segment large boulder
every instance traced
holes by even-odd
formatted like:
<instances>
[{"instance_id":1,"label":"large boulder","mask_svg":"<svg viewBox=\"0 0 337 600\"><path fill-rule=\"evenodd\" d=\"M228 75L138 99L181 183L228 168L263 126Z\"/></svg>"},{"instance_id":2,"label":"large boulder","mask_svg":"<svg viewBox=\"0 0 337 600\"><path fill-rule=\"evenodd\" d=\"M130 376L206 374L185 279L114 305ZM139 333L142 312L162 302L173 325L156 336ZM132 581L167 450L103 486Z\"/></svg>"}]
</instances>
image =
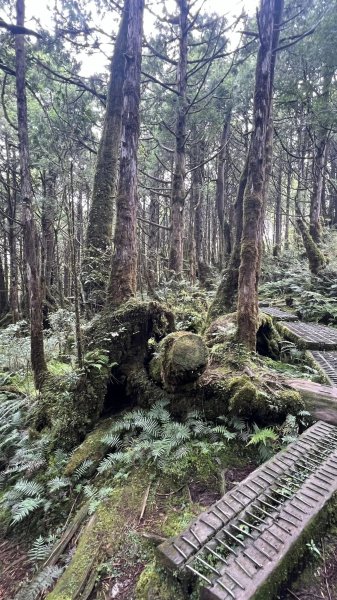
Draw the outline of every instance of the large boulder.
<instances>
[{"instance_id":1,"label":"large boulder","mask_svg":"<svg viewBox=\"0 0 337 600\"><path fill-rule=\"evenodd\" d=\"M169 391L173 391L179 387L193 384L206 369L208 362L208 351L203 339L198 335L190 332L182 331L170 333L160 343L158 347L158 351L150 363L150 375L155 382L163 385L163 387Z\"/></svg>"}]
</instances>

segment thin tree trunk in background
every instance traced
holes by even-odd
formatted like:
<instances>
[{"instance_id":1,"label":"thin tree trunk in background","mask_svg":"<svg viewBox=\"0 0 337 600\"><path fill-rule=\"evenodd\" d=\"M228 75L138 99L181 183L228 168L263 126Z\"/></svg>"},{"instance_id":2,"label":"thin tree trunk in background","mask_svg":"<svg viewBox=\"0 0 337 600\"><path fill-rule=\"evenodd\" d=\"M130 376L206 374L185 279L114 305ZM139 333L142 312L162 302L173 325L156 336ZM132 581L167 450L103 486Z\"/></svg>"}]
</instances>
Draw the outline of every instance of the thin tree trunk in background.
<instances>
[{"instance_id":1,"label":"thin tree trunk in background","mask_svg":"<svg viewBox=\"0 0 337 600\"><path fill-rule=\"evenodd\" d=\"M224 255L226 250L225 245L226 232L225 231L225 167L227 152L227 144L230 128L231 113L232 107L230 106L225 117L220 143L221 148L218 158L216 186L216 201L217 213L219 221L220 236L219 237L219 265L222 269L224 261Z\"/></svg>"},{"instance_id":2,"label":"thin tree trunk in background","mask_svg":"<svg viewBox=\"0 0 337 600\"><path fill-rule=\"evenodd\" d=\"M274 242L273 255L276 257L280 256L281 251L282 235L282 169L280 166L278 176L276 195L275 210L275 238Z\"/></svg>"},{"instance_id":3,"label":"thin tree trunk in background","mask_svg":"<svg viewBox=\"0 0 337 600\"><path fill-rule=\"evenodd\" d=\"M2 317L6 315L8 311L9 307L6 282L4 270L3 265L2 257L0 255L0 317Z\"/></svg>"},{"instance_id":4,"label":"thin tree trunk in background","mask_svg":"<svg viewBox=\"0 0 337 600\"><path fill-rule=\"evenodd\" d=\"M323 80L323 88L320 100L320 117L323 122L320 127L315 141L313 165L313 188L310 206L310 234L316 244L319 244L321 240L321 221L322 199L324 175L326 156L327 143L329 132L328 127L326 123L327 119L327 113L329 109L329 92L332 79L333 73L326 68Z\"/></svg>"},{"instance_id":5,"label":"thin tree trunk in background","mask_svg":"<svg viewBox=\"0 0 337 600\"><path fill-rule=\"evenodd\" d=\"M280 24L283 5L283 0L261 0L260 10L258 14L260 38L260 45L257 59L254 104L254 127L252 135L249 157L248 178L244 198L243 228L241 246L241 259L239 273L238 298L238 341L254 352L256 348L256 333L258 325L258 299L257 290L261 249L261 242L262 222L264 206L264 194L266 190L266 168L269 163L267 143L270 123L273 77L273 45L275 51L275 24Z\"/></svg>"},{"instance_id":6,"label":"thin tree trunk in background","mask_svg":"<svg viewBox=\"0 0 337 600\"><path fill-rule=\"evenodd\" d=\"M188 49L187 45L188 31L188 20L189 8L187 0L178 0L178 4L180 9L179 20L180 31L179 48L179 60L177 70L178 95L177 100L177 108L175 134L175 147L174 168L172 184L171 211L171 221L172 227L171 234L169 260L169 269L177 275L182 275L183 269L183 220L185 197L186 157L185 158L186 126L187 90L187 59Z\"/></svg>"},{"instance_id":7,"label":"thin tree trunk in background","mask_svg":"<svg viewBox=\"0 0 337 600\"><path fill-rule=\"evenodd\" d=\"M45 314L48 314L49 305L55 304L55 300L52 298L51 291L52 278L54 262L55 240L54 225L55 221L56 195L56 175L52 170L43 176L43 185L44 191L42 205L41 225L42 229L41 271L42 275L42 299L45 304L44 309Z\"/></svg>"},{"instance_id":8,"label":"thin tree trunk in background","mask_svg":"<svg viewBox=\"0 0 337 600\"><path fill-rule=\"evenodd\" d=\"M152 191L150 194L149 217L150 224L149 225L148 251L147 262L147 278L148 288L150 295L153 295L155 287L157 286L158 280L158 262L159 240L159 227L156 227L156 224L159 224L159 197Z\"/></svg>"},{"instance_id":9,"label":"thin tree trunk in background","mask_svg":"<svg viewBox=\"0 0 337 600\"><path fill-rule=\"evenodd\" d=\"M16 166L15 151L13 150L11 158L10 146L6 135L5 137L7 165L6 174L7 200L8 241L10 269L9 277L10 281L9 290L9 300L13 323L16 323L19 319L18 277L18 270L16 245L16 241L18 233L18 227L16 223L17 203L17 189Z\"/></svg>"},{"instance_id":10,"label":"thin tree trunk in background","mask_svg":"<svg viewBox=\"0 0 337 600\"><path fill-rule=\"evenodd\" d=\"M289 250L289 236L290 214L290 210L291 188L291 172L290 165L288 167L287 174L287 178L286 201L285 224L285 231L284 246L285 250Z\"/></svg>"},{"instance_id":11,"label":"thin tree trunk in background","mask_svg":"<svg viewBox=\"0 0 337 600\"><path fill-rule=\"evenodd\" d=\"M130 0L125 0L123 12L112 58L106 110L104 123L98 151L94 180L93 192L88 221L85 255L83 262L83 287L91 308L101 308L103 304L103 298L109 273L111 255L114 202L117 187L122 128L123 100L123 89L125 78L127 47L127 38Z\"/></svg>"},{"instance_id":12,"label":"thin tree trunk in background","mask_svg":"<svg viewBox=\"0 0 337 600\"><path fill-rule=\"evenodd\" d=\"M42 318L42 301L38 266L37 243L37 234L33 211L33 191L30 172L27 103L25 83L26 77L25 35L15 35L15 52L18 127L21 182L21 193L24 246L24 253L27 266L27 279L30 308L31 340L31 360L36 388L40 388L47 369L44 353ZM16 0L17 27L24 27L25 7L24 0Z\"/></svg>"},{"instance_id":13,"label":"thin tree trunk in background","mask_svg":"<svg viewBox=\"0 0 337 600\"><path fill-rule=\"evenodd\" d=\"M107 306L117 307L136 294L137 266L137 156L140 127L139 118L142 37L143 25L144 0L130 0L127 33L127 46L126 50L127 62L125 73L124 96L123 127L119 182L117 198L117 209L114 242L114 251L111 263L111 271L108 291Z\"/></svg>"},{"instance_id":14,"label":"thin tree trunk in background","mask_svg":"<svg viewBox=\"0 0 337 600\"><path fill-rule=\"evenodd\" d=\"M77 359L78 365L81 369L83 366L83 357L82 340L80 318L80 304L79 281L79 277L78 266L76 258L76 241L75 218L74 186L73 179L73 164L71 161L70 170L70 208L68 217L69 219L68 225L69 229L69 234L71 253L71 260L73 280L74 290L75 325Z\"/></svg>"}]
</instances>

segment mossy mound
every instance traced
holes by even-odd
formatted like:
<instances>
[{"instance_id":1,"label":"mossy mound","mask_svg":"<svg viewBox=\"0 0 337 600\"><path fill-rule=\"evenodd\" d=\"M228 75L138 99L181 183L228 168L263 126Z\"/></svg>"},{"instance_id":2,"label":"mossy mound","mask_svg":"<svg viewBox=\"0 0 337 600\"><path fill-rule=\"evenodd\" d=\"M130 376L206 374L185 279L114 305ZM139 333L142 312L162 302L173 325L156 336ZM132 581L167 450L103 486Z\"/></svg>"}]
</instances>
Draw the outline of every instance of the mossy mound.
<instances>
[{"instance_id":1,"label":"mossy mound","mask_svg":"<svg viewBox=\"0 0 337 600\"><path fill-rule=\"evenodd\" d=\"M172 313L156 302L142 302L130 301L112 313L106 311L95 318L84 333L85 356L84 357L84 369L61 376L49 376L43 386L36 410L34 426L39 431L50 429L52 442L67 449L72 448L83 440L86 433L91 430L105 409L116 412L126 406L132 399L128 400L127 393L128 375L137 368L141 370L151 357L148 342L151 337L157 342L174 329L174 318Z\"/></svg>"},{"instance_id":2,"label":"mossy mound","mask_svg":"<svg viewBox=\"0 0 337 600\"><path fill-rule=\"evenodd\" d=\"M180 331L172 333L167 336L160 342L157 353L150 363L150 373L153 379L158 383L162 383L165 389L171 391L176 389L181 386L195 382L207 366L208 360L208 353L207 348L202 338L198 335L193 333Z\"/></svg>"},{"instance_id":3,"label":"mossy mound","mask_svg":"<svg viewBox=\"0 0 337 600\"><path fill-rule=\"evenodd\" d=\"M253 380L243 374L243 376L231 379L230 386L231 395L229 403L229 410L233 415L238 416L250 422L255 422L261 424L265 424L283 421L288 414L295 415L305 408L303 401L299 393L292 390L286 389L280 391L276 390L271 390L267 392L258 380Z\"/></svg>"}]
</instances>

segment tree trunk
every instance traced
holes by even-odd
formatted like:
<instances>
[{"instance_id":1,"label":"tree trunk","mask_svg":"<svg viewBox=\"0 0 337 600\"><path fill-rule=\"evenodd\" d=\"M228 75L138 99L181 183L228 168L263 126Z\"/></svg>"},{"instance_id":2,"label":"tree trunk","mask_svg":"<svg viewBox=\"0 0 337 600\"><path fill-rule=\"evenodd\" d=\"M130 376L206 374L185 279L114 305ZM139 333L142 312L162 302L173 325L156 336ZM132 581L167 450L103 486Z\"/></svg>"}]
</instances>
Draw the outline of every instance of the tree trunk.
<instances>
[{"instance_id":1,"label":"tree trunk","mask_svg":"<svg viewBox=\"0 0 337 600\"><path fill-rule=\"evenodd\" d=\"M273 255L276 257L280 256L281 251L282 235L282 169L280 166L278 177L276 194L275 211L275 237L274 242Z\"/></svg>"},{"instance_id":2,"label":"tree trunk","mask_svg":"<svg viewBox=\"0 0 337 600\"><path fill-rule=\"evenodd\" d=\"M27 265L27 278L30 308L31 336L31 359L36 387L40 388L47 370L44 353L42 318L42 303L37 254L37 235L33 211L33 191L30 171L29 156L28 124L26 90L25 86L26 72L25 40L23 34L15 36L16 82L20 166L21 180L21 194L25 260ZM25 5L23 0L16 0L17 27L24 27Z\"/></svg>"},{"instance_id":3,"label":"tree trunk","mask_svg":"<svg viewBox=\"0 0 337 600\"><path fill-rule=\"evenodd\" d=\"M244 168L241 175L235 205L235 235L234 242L228 266L224 273L213 302L209 310L209 318L214 319L221 315L235 310L235 303L237 295L240 260L241 240L242 236L243 216L243 202L244 194L247 182L248 168L248 157L247 157ZM248 154L249 157L249 149Z\"/></svg>"},{"instance_id":4,"label":"tree trunk","mask_svg":"<svg viewBox=\"0 0 337 600\"><path fill-rule=\"evenodd\" d=\"M0 255L0 317L4 316L7 314L9 306L8 303L8 299L6 285L5 275L3 267L3 263Z\"/></svg>"},{"instance_id":5,"label":"tree trunk","mask_svg":"<svg viewBox=\"0 0 337 600\"><path fill-rule=\"evenodd\" d=\"M18 228L16 224L17 202L17 187L18 189L16 174L16 159L14 149L12 154L13 158L11 162L11 154L8 140L6 135L5 141L6 145L7 165L6 181L7 193L7 209L8 231L8 244L10 264L10 275L9 296L10 308L13 323L16 323L19 319L18 275L18 260L16 248L16 241L18 233Z\"/></svg>"},{"instance_id":6,"label":"tree trunk","mask_svg":"<svg viewBox=\"0 0 337 600\"><path fill-rule=\"evenodd\" d=\"M322 198L325 166L327 143L329 131L327 122L327 112L329 108L329 91L332 79L333 73L326 69L324 76L322 94L320 100L320 116L323 121L319 129L314 149L313 170L313 188L310 206L310 234L316 244L319 244L321 240L321 222Z\"/></svg>"},{"instance_id":7,"label":"tree trunk","mask_svg":"<svg viewBox=\"0 0 337 600\"><path fill-rule=\"evenodd\" d=\"M159 197L152 191L150 194L149 217L150 224L149 225L148 251L147 262L147 279L149 294L154 295L154 290L158 282L158 263L159 241L159 227L155 226L159 223Z\"/></svg>"},{"instance_id":8,"label":"tree trunk","mask_svg":"<svg viewBox=\"0 0 337 600\"><path fill-rule=\"evenodd\" d=\"M129 0L129 15L127 29L127 46L126 50L127 62L125 72L124 97L123 126L122 143L118 192L117 197L117 210L114 243L114 251L111 263L111 270L107 302L115 308L136 294L137 240L137 155L140 126L139 117L142 37L143 23L144 0Z\"/></svg>"},{"instance_id":9,"label":"tree trunk","mask_svg":"<svg viewBox=\"0 0 337 600\"><path fill-rule=\"evenodd\" d=\"M56 193L56 175L52 170L43 176L43 185L44 191L42 205L42 214L41 218L42 234L41 268L42 276L42 300L45 305L44 310L45 315L48 314L50 304L56 304L51 295L51 289L54 261L55 239L54 227L55 221Z\"/></svg>"},{"instance_id":10,"label":"tree trunk","mask_svg":"<svg viewBox=\"0 0 337 600\"><path fill-rule=\"evenodd\" d=\"M187 59L188 49L187 45L188 31L188 17L189 9L187 0L178 0L180 10L179 19L180 34L179 45L179 59L177 71L177 79L178 91L175 136L175 151L174 168L172 184L171 203L171 234L169 258L169 269L177 275L181 276L183 271L183 218L185 199L185 195L186 159L185 154L186 132L186 117L187 99L186 95L187 87Z\"/></svg>"},{"instance_id":11,"label":"tree trunk","mask_svg":"<svg viewBox=\"0 0 337 600\"><path fill-rule=\"evenodd\" d=\"M125 0L123 12L110 69L110 77L105 118L98 151L95 173L92 200L89 213L85 254L83 262L83 285L90 307L102 308L104 291L108 277L111 254L114 201L116 194L122 130L123 98L123 89L125 78L127 40L130 0Z\"/></svg>"},{"instance_id":12,"label":"tree trunk","mask_svg":"<svg viewBox=\"0 0 337 600\"><path fill-rule=\"evenodd\" d=\"M264 196L266 189L266 167L269 163L267 143L269 144L269 136L273 78L275 61L273 55L278 43L278 34L275 39L275 30L279 33L283 4L283 0L261 0L259 16L260 45L257 59L254 104L254 125L249 156L248 176L244 199L243 231L241 245L241 259L239 273L238 298L238 341L254 352L256 348L256 334L258 323L258 299L257 290L259 271L261 237L264 202Z\"/></svg>"},{"instance_id":13,"label":"tree trunk","mask_svg":"<svg viewBox=\"0 0 337 600\"><path fill-rule=\"evenodd\" d=\"M225 168L227 149L227 144L229 133L232 107L230 106L226 113L220 144L221 149L218 158L216 189L216 201L217 213L219 221L220 238L219 239L219 263L221 269L223 265L225 250L225 243L226 237L225 222Z\"/></svg>"},{"instance_id":14,"label":"tree trunk","mask_svg":"<svg viewBox=\"0 0 337 600\"><path fill-rule=\"evenodd\" d=\"M291 170L290 165L288 165L287 178L286 201L285 225L285 231L284 246L285 250L289 250L289 236L290 214L290 210L291 188Z\"/></svg>"}]
</instances>

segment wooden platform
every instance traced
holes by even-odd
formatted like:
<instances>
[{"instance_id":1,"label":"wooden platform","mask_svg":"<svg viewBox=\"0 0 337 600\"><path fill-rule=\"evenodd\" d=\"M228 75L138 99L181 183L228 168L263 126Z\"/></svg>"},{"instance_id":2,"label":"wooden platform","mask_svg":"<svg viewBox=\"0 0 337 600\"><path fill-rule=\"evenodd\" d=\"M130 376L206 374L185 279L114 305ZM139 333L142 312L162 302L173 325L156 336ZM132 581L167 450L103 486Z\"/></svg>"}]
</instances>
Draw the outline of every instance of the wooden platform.
<instances>
[{"instance_id":1,"label":"wooden platform","mask_svg":"<svg viewBox=\"0 0 337 600\"><path fill-rule=\"evenodd\" d=\"M297 322L284 321L286 322L278 322L277 327L281 334L288 339L296 343L301 349L320 350L337 350L337 329L330 327L321 325Z\"/></svg>"},{"instance_id":2,"label":"wooden platform","mask_svg":"<svg viewBox=\"0 0 337 600\"><path fill-rule=\"evenodd\" d=\"M284 311L276 307L272 307L270 306L268 307L260 307L260 311L272 317L274 320L279 321L297 321L299 318L295 315L286 311Z\"/></svg>"},{"instance_id":3,"label":"wooden platform","mask_svg":"<svg viewBox=\"0 0 337 600\"><path fill-rule=\"evenodd\" d=\"M325 351L312 351L311 353L314 360L319 366L330 381L331 385L337 385L337 352L331 351L333 352Z\"/></svg>"},{"instance_id":4,"label":"wooden platform","mask_svg":"<svg viewBox=\"0 0 337 600\"><path fill-rule=\"evenodd\" d=\"M283 577L290 574L300 557L299 547L304 549L314 535L316 527L321 536L325 521L322 517L337 489L337 428L322 422L318 422L302 434L299 439L252 473L196 519L190 525L181 535L162 544L159 548L159 556L166 566L181 575L193 575L204 585L199 596L204 600L246 600L276 598Z\"/></svg>"}]
</instances>

